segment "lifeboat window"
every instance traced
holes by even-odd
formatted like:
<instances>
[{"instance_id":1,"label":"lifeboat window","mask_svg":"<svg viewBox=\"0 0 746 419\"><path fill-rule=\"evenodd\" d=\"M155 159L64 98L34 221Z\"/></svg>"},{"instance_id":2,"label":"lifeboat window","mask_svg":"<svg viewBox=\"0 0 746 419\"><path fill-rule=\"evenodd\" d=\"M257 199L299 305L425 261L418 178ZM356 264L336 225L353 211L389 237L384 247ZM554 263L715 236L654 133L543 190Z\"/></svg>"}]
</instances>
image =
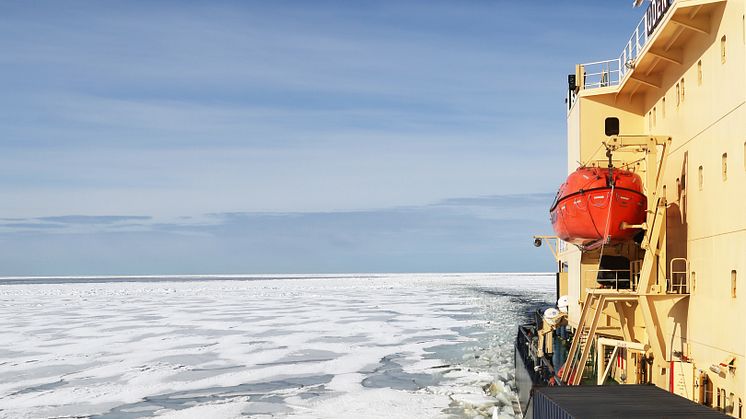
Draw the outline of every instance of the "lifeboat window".
<instances>
[{"instance_id":1,"label":"lifeboat window","mask_svg":"<svg viewBox=\"0 0 746 419\"><path fill-rule=\"evenodd\" d=\"M722 156L722 177L723 181L726 181L727 179L727 153L723 153Z\"/></svg>"},{"instance_id":2,"label":"lifeboat window","mask_svg":"<svg viewBox=\"0 0 746 419\"><path fill-rule=\"evenodd\" d=\"M703 75L702 64L702 60L699 60L697 65L698 85L701 85L703 81Z\"/></svg>"},{"instance_id":3,"label":"lifeboat window","mask_svg":"<svg viewBox=\"0 0 746 419\"><path fill-rule=\"evenodd\" d=\"M698 169L698 181L699 190L702 191L703 189L703 166L700 165Z\"/></svg>"},{"instance_id":4,"label":"lifeboat window","mask_svg":"<svg viewBox=\"0 0 746 419\"><path fill-rule=\"evenodd\" d=\"M556 207L558 203L561 193L561 188L557 193L550 208L552 208L552 209Z\"/></svg>"},{"instance_id":5,"label":"lifeboat window","mask_svg":"<svg viewBox=\"0 0 746 419\"><path fill-rule=\"evenodd\" d=\"M722 35L720 44L721 54L721 62L723 65L726 61L726 35Z\"/></svg>"},{"instance_id":6,"label":"lifeboat window","mask_svg":"<svg viewBox=\"0 0 746 419\"><path fill-rule=\"evenodd\" d=\"M731 274L731 296L732 298L736 298L737 277L737 271L732 269Z\"/></svg>"}]
</instances>

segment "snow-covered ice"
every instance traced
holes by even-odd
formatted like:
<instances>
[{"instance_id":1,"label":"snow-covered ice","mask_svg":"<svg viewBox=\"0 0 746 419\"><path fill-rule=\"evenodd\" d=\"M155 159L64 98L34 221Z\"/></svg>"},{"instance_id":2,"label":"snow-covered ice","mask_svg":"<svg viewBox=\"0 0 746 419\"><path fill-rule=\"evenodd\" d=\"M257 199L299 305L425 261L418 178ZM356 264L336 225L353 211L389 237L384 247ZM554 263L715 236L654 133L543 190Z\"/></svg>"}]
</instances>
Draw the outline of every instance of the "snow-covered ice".
<instances>
[{"instance_id":1,"label":"snow-covered ice","mask_svg":"<svg viewBox=\"0 0 746 419\"><path fill-rule=\"evenodd\" d=\"M517 325L528 309L545 305L552 299L554 277L540 274L401 274L279 278L154 278L126 281L109 278L97 281L40 279L33 283L0 279L0 418L76 417L115 418L154 417L181 418L282 417L513 417L513 341Z\"/></svg>"}]
</instances>

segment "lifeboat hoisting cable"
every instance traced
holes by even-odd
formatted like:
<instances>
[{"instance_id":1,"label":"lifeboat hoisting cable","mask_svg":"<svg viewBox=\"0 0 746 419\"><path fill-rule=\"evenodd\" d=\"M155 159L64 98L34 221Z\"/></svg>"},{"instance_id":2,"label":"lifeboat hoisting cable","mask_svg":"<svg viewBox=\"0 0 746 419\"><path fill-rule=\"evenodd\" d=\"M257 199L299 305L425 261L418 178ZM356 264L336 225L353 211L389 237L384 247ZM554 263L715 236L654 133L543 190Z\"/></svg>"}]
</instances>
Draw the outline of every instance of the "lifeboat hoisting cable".
<instances>
[{"instance_id":1,"label":"lifeboat hoisting cable","mask_svg":"<svg viewBox=\"0 0 746 419\"><path fill-rule=\"evenodd\" d=\"M616 183L613 178L613 171L614 169L612 156L612 152L610 147L604 143L604 146L606 146L606 155L608 159L608 168L609 172L607 180L607 184L610 188L609 197L609 202L608 209L602 242L600 252L600 257L602 257L604 253L604 248L606 244L610 240L609 233L609 223L611 219L613 205L611 204L611 200L614 196Z\"/></svg>"}]
</instances>

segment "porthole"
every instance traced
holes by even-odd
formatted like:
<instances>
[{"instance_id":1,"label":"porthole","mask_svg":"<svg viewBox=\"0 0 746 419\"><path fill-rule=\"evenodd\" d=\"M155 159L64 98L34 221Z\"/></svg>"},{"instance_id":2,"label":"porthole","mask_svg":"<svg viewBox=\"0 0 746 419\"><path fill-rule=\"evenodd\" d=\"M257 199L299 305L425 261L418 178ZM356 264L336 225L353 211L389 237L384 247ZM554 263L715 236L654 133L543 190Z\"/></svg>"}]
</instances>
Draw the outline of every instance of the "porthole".
<instances>
[{"instance_id":1,"label":"porthole","mask_svg":"<svg viewBox=\"0 0 746 419\"><path fill-rule=\"evenodd\" d=\"M723 181L727 181L727 153L723 153L721 159L722 173L722 177Z\"/></svg>"},{"instance_id":2,"label":"porthole","mask_svg":"<svg viewBox=\"0 0 746 419\"><path fill-rule=\"evenodd\" d=\"M731 296L732 298L736 298L737 292L737 271L732 269L731 274Z\"/></svg>"},{"instance_id":3,"label":"porthole","mask_svg":"<svg viewBox=\"0 0 746 419\"><path fill-rule=\"evenodd\" d=\"M721 54L721 62L723 65L726 61L726 35L722 35L720 44Z\"/></svg>"}]
</instances>

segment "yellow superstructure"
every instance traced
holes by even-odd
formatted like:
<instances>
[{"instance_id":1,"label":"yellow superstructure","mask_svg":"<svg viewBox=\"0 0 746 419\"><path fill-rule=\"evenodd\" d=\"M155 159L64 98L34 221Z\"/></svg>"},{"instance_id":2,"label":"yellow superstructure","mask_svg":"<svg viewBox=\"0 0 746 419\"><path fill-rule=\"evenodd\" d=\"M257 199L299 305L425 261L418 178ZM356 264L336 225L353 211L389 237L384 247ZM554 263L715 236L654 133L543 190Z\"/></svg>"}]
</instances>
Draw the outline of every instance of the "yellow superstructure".
<instances>
[{"instance_id":1,"label":"yellow superstructure","mask_svg":"<svg viewBox=\"0 0 746 419\"><path fill-rule=\"evenodd\" d=\"M614 163L639 172L646 181L649 210L642 244L611 245L585 253L567 244L559 247L560 291L569 297L568 322L576 331L570 356L595 367L599 383L611 378L621 383L648 382L736 417L743 417L746 396L746 317L746 85L746 0L679 0L671 2L654 0L650 9L617 59L577 66L568 94L568 172L574 171L580 163L604 165L606 148L614 148ZM596 280L601 254L629 257L632 286L628 289L602 288ZM603 123L609 117L619 118L620 135L606 136ZM572 368L566 367L564 379L574 380Z\"/></svg>"}]
</instances>

